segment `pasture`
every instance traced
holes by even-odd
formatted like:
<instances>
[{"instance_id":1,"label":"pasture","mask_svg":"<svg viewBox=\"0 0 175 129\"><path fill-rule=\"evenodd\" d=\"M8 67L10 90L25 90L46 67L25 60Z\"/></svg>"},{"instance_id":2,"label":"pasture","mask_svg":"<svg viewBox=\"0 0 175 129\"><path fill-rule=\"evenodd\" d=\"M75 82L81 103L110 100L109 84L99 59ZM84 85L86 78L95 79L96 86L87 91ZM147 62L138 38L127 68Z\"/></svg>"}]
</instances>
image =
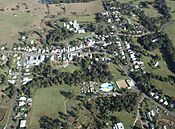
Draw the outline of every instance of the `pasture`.
<instances>
[{"instance_id":1,"label":"pasture","mask_svg":"<svg viewBox=\"0 0 175 129\"><path fill-rule=\"evenodd\" d=\"M39 128L39 124L38 121L42 115L46 115L51 117L53 118L57 118L58 116L58 112L65 112L65 101L69 99L62 93L70 92L74 94L75 95L79 94L79 89L76 87L71 87L67 85L58 85L60 86L55 86L51 87L43 88L36 89L33 93L33 104L31 112L29 113L28 128L31 129L37 129Z\"/></svg>"},{"instance_id":2,"label":"pasture","mask_svg":"<svg viewBox=\"0 0 175 129\"><path fill-rule=\"evenodd\" d=\"M18 33L20 32L33 30L37 29L41 29L40 23L42 18L45 16L45 6L39 3L37 3L32 0L24 0L26 1L20 0L12 0L14 1L8 0L1 0L0 3L0 7L3 11L0 12L0 25L1 23L0 30L0 43L2 44L6 43L10 44L18 41Z\"/></svg>"},{"instance_id":3,"label":"pasture","mask_svg":"<svg viewBox=\"0 0 175 129\"><path fill-rule=\"evenodd\" d=\"M37 2L37 0L24 0L26 1L20 0L1 0L0 3L0 10L1 8L0 15L0 25L1 23L0 30L0 43L2 44L6 44L4 43L10 44L18 42L19 32L27 31L25 32L36 30L42 31L46 27L43 23L44 20L48 20L52 18L54 18L69 17L71 21L72 20L76 20L82 22L94 22L95 20L95 13L103 11L103 7L101 1L99 0L87 3L72 3L68 4L66 3L49 5L47 6L43 4Z\"/></svg>"}]
</instances>

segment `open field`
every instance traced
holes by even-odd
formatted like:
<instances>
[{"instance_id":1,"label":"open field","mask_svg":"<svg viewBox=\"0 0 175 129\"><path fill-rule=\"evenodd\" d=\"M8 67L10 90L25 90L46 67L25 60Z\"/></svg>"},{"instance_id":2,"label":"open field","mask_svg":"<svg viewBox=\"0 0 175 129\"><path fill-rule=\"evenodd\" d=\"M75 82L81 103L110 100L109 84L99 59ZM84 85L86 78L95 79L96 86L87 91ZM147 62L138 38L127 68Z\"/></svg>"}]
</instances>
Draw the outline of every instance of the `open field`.
<instances>
[{"instance_id":1,"label":"open field","mask_svg":"<svg viewBox=\"0 0 175 129\"><path fill-rule=\"evenodd\" d=\"M64 102L68 99L59 92L61 91L70 92L74 94L78 94L79 92L78 88L74 87L72 87L65 85L60 86L59 84L59 86L55 86L46 88L36 89L33 94L33 104L32 109L29 115L29 119L28 128L33 129L37 129L39 128L39 124L38 121L42 115L46 115L55 118L59 116L57 114L59 111L64 112L65 112L65 107Z\"/></svg>"},{"instance_id":2,"label":"open field","mask_svg":"<svg viewBox=\"0 0 175 129\"><path fill-rule=\"evenodd\" d=\"M172 24L166 27L164 31L164 32L168 34L169 37L172 41L175 49L175 23L173 24Z\"/></svg>"},{"instance_id":3,"label":"open field","mask_svg":"<svg viewBox=\"0 0 175 129\"><path fill-rule=\"evenodd\" d=\"M175 91L174 93L175 89L175 84L171 85L171 84L166 82L162 82L158 80L153 79L152 81L154 85L155 85L157 89L162 90L164 94L171 96L175 96Z\"/></svg>"},{"instance_id":4,"label":"open field","mask_svg":"<svg viewBox=\"0 0 175 129\"><path fill-rule=\"evenodd\" d=\"M145 65L145 69L147 72L151 72L156 75L161 75L165 77L167 77L169 75L174 75L174 73L173 73L167 68L167 64L166 63L163 59L163 57L159 62L159 64L160 68L154 69L150 66L149 65L148 63L150 62L151 58L146 56L142 56L142 61L143 61ZM162 55L158 49L155 50L150 52L151 53L155 55L158 54L161 58L162 56Z\"/></svg>"},{"instance_id":5,"label":"open field","mask_svg":"<svg viewBox=\"0 0 175 129\"><path fill-rule=\"evenodd\" d=\"M0 3L0 7L3 11L0 12L0 25L1 23L0 30L0 43L2 44L6 43L8 44L16 42L18 42L19 32L37 30L41 30L45 28L45 27L42 22L42 20L46 20L50 19L51 16L54 16L56 18L65 17L69 17L71 21L72 20L76 20L82 22L94 22L95 20L95 13L103 11L103 7L101 1L99 0L93 2L85 3L79 3L63 4L59 4L49 5L48 8L44 4L38 3L33 0L24 0L26 1L20 0L12 0L14 1L8 0L1 0Z\"/></svg>"},{"instance_id":6,"label":"open field","mask_svg":"<svg viewBox=\"0 0 175 129\"><path fill-rule=\"evenodd\" d=\"M121 111L123 112L114 112L113 115L119 118L120 121L124 124L124 128L129 129L131 129L134 121L135 119L135 115L133 113L129 113L125 111Z\"/></svg>"},{"instance_id":7,"label":"open field","mask_svg":"<svg viewBox=\"0 0 175 129\"><path fill-rule=\"evenodd\" d=\"M17 42L18 36L18 32L28 31L36 29L41 29L40 23L42 18L45 16L45 10L46 12L45 6L39 3L37 3L32 0L24 0L26 1L20 0L12 0L14 1L8 0L1 0L0 3L0 8L4 10L5 11L1 11L0 16L0 25L1 23L0 30L0 42L3 43L10 43Z\"/></svg>"},{"instance_id":8,"label":"open field","mask_svg":"<svg viewBox=\"0 0 175 129\"><path fill-rule=\"evenodd\" d=\"M158 13L157 10L152 7L148 7L150 8L145 8L143 9L146 15L146 16L153 17L157 17L162 15Z\"/></svg>"}]
</instances>

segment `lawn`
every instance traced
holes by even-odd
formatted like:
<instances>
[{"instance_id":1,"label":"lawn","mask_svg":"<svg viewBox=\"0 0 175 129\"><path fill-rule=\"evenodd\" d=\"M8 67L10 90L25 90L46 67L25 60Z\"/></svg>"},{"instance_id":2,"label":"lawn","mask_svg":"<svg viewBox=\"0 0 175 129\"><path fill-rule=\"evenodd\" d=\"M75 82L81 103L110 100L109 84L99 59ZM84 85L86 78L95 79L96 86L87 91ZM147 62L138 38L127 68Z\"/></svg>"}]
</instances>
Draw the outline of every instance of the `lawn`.
<instances>
[{"instance_id":1,"label":"lawn","mask_svg":"<svg viewBox=\"0 0 175 129\"><path fill-rule=\"evenodd\" d=\"M152 82L156 87L158 89L163 91L163 93L169 96L175 96L175 91L174 93L175 89L175 84L172 85L166 82L162 82L158 80L153 79Z\"/></svg>"},{"instance_id":2,"label":"lawn","mask_svg":"<svg viewBox=\"0 0 175 129\"><path fill-rule=\"evenodd\" d=\"M123 124L125 129L131 129L134 121L135 119L135 115L133 113L129 113L125 111L121 111L123 112L116 112L112 114L114 115L119 118L119 119Z\"/></svg>"},{"instance_id":3,"label":"lawn","mask_svg":"<svg viewBox=\"0 0 175 129\"><path fill-rule=\"evenodd\" d=\"M58 117L58 111L65 112L65 107L64 102L68 99L59 92L61 91L70 92L74 94L79 94L79 89L75 87L71 87L66 85L61 85L63 86L58 85L60 86L55 86L46 88L42 88L34 90L33 93L33 104L31 112L29 113L28 128L31 129L37 129L39 128L39 124L38 121L42 115L46 115L54 118Z\"/></svg>"}]
</instances>

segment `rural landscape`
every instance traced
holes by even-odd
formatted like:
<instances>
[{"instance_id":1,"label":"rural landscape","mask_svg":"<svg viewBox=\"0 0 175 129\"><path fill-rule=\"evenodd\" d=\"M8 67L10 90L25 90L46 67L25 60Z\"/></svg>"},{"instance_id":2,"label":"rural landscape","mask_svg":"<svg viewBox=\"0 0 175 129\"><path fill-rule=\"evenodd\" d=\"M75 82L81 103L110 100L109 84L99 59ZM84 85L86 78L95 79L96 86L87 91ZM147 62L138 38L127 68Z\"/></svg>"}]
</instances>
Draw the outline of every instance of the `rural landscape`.
<instances>
[{"instance_id":1,"label":"rural landscape","mask_svg":"<svg viewBox=\"0 0 175 129\"><path fill-rule=\"evenodd\" d=\"M0 106L0 129L175 129L175 0L0 0Z\"/></svg>"}]
</instances>

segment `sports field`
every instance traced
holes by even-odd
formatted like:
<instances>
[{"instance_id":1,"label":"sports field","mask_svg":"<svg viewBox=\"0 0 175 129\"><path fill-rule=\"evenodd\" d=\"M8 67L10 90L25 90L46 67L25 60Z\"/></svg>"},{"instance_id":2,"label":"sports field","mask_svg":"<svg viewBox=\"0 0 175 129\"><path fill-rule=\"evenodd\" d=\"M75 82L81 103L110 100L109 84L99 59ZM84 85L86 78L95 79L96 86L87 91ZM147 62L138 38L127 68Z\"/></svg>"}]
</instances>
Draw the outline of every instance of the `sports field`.
<instances>
[{"instance_id":1,"label":"sports field","mask_svg":"<svg viewBox=\"0 0 175 129\"><path fill-rule=\"evenodd\" d=\"M51 117L54 118L58 118L58 111L65 112L65 103L64 103L67 99L65 96L60 93L60 91L70 92L77 95L78 93L79 95L79 89L75 87L72 86L72 87L65 85L59 86L61 85L57 86L56 86L45 88L36 89L33 93L33 104L31 112L29 113L28 128L31 129L37 129L39 128L39 124L38 121L42 115L46 115Z\"/></svg>"}]
</instances>

